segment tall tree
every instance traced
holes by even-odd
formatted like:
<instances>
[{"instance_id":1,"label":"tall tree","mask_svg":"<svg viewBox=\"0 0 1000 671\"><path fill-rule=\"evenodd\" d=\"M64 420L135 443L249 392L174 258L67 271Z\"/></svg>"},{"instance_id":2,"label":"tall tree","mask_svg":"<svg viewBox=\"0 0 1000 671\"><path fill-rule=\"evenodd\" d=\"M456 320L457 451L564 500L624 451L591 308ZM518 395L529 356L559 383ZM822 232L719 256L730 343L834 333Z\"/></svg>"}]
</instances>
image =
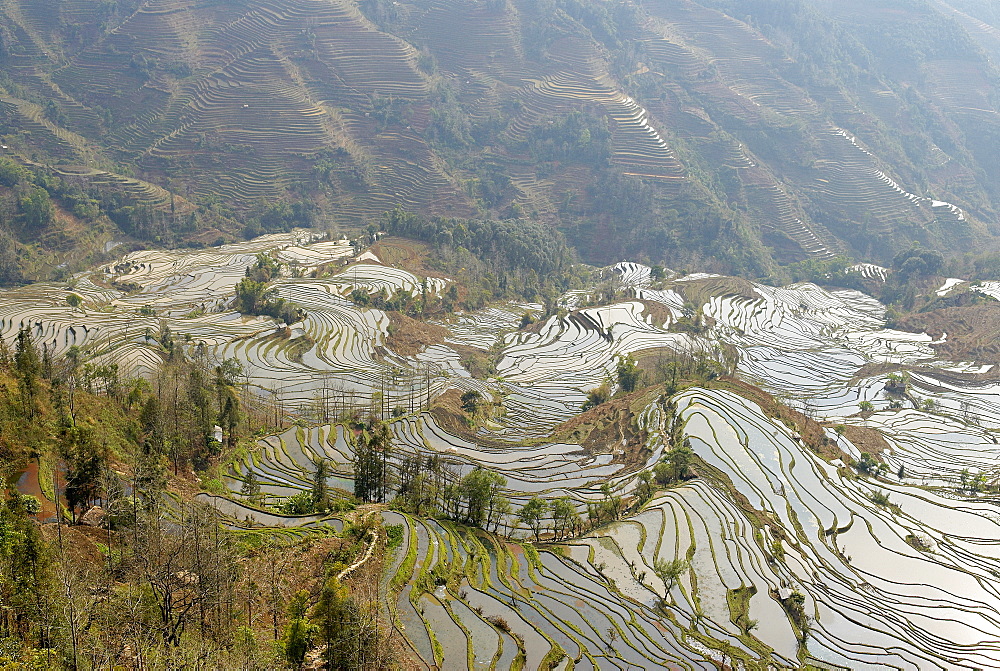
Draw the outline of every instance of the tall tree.
<instances>
[{"instance_id":1,"label":"tall tree","mask_svg":"<svg viewBox=\"0 0 1000 671\"><path fill-rule=\"evenodd\" d=\"M329 498L327 480L330 473L330 467L329 462L325 459L321 458L316 461L312 485L310 492L310 498L313 510L317 512L321 512L325 511L329 503Z\"/></svg>"},{"instance_id":2,"label":"tall tree","mask_svg":"<svg viewBox=\"0 0 1000 671\"><path fill-rule=\"evenodd\" d=\"M683 559L677 559L669 560L657 559L654 563L654 572L665 583L665 592L664 599L668 595L680 577L689 567L688 561Z\"/></svg>"},{"instance_id":3,"label":"tall tree","mask_svg":"<svg viewBox=\"0 0 1000 671\"><path fill-rule=\"evenodd\" d=\"M223 431L224 439L224 446L228 449L235 447L237 439L237 434L240 418L239 402L233 394L227 392L218 420Z\"/></svg>"},{"instance_id":4,"label":"tall tree","mask_svg":"<svg viewBox=\"0 0 1000 671\"><path fill-rule=\"evenodd\" d=\"M301 667L306 653L312 644L316 631L316 626L310 622L307 614L309 594L304 589L295 594L289 604L288 611L289 619L280 643L285 659L292 668L297 668Z\"/></svg>"},{"instance_id":5,"label":"tall tree","mask_svg":"<svg viewBox=\"0 0 1000 671\"><path fill-rule=\"evenodd\" d=\"M618 383L621 389L626 393L634 391L638 387L642 377L642 370L638 368L637 361L630 355L619 357L616 368Z\"/></svg>"},{"instance_id":6,"label":"tall tree","mask_svg":"<svg viewBox=\"0 0 1000 671\"><path fill-rule=\"evenodd\" d=\"M672 480L676 482L686 478L691 461L695 458L695 454L691 448L689 439L685 439L681 445L669 451L663 460L670 465Z\"/></svg>"},{"instance_id":7,"label":"tall tree","mask_svg":"<svg viewBox=\"0 0 1000 671\"><path fill-rule=\"evenodd\" d=\"M33 636L37 637L38 647L46 647L49 643L50 630L41 625L46 616L47 607L45 593L51 580L52 555L42 539L39 526L30 518L25 504L27 497L13 496L0 506L0 593L0 601L6 606L0 616L4 636L16 635L24 641Z\"/></svg>"},{"instance_id":8,"label":"tall tree","mask_svg":"<svg viewBox=\"0 0 1000 671\"><path fill-rule=\"evenodd\" d=\"M551 504L551 509L554 527L553 531L557 538L561 538L572 533L578 525L580 517L572 500L568 497L563 496L553 500Z\"/></svg>"},{"instance_id":9,"label":"tall tree","mask_svg":"<svg viewBox=\"0 0 1000 671\"><path fill-rule=\"evenodd\" d=\"M530 529L533 533L536 542L540 540L540 536L544 527L544 524L549 507L547 502L536 494L522 506L518 514L519 521Z\"/></svg>"},{"instance_id":10,"label":"tall tree","mask_svg":"<svg viewBox=\"0 0 1000 671\"><path fill-rule=\"evenodd\" d=\"M399 494L405 501L409 510L414 514L419 516L430 513L432 508L436 507L437 499L436 482L432 468L432 459L425 460L420 454L404 458L399 469Z\"/></svg>"},{"instance_id":11,"label":"tall tree","mask_svg":"<svg viewBox=\"0 0 1000 671\"><path fill-rule=\"evenodd\" d=\"M355 599L345 587L335 578L331 577L325 583L314 612L317 623L318 643L325 647L323 655L329 671L381 671L390 667L391 648L388 644L389 627L383 626L378 617L377 600L366 601L361 598Z\"/></svg>"},{"instance_id":12,"label":"tall tree","mask_svg":"<svg viewBox=\"0 0 1000 671\"><path fill-rule=\"evenodd\" d=\"M41 373L41 364L38 351L34 343L29 326L23 326L19 331L16 339L15 360L15 368L18 374L24 405L25 411L29 418L33 418L35 414L35 401L38 394L39 382L39 377Z\"/></svg>"},{"instance_id":13,"label":"tall tree","mask_svg":"<svg viewBox=\"0 0 1000 671\"><path fill-rule=\"evenodd\" d=\"M26 229L36 234L50 224L55 214L55 208L47 191L40 187L34 187L22 195L19 200L23 223Z\"/></svg>"},{"instance_id":14,"label":"tall tree","mask_svg":"<svg viewBox=\"0 0 1000 671\"><path fill-rule=\"evenodd\" d=\"M102 450L95 444L91 430L81 427L72 427L66 432L63 456L67 464L65 494L66 502L74 519L78 509L84 509L99 496L103 475L106 468L106 458Z\"/></svg>"},{"instance_id":15,"label":"tall tree","mask_svg":"<svg viewBox=\"0 0 1000 671\"><path fill-rule=\"evenodd\" d=\"M354 492L356 497L367 502L384 501L388 486L388 457L391 451L392 441L390 429L383 421L372 418L367 425L362 425L354 441L355 446L354 465Z\"/></svg>"},{"instance_id":16,"label":"tall tree","mask_svg":"<svg viewBox=\"0 0 1000 671\"><path fill-rule=\"evenodd\" d=\"M459 493L465 503L465 512L463 521L467 524L483 528L492 515L496 497L501 489L506 483L506 479L493 471L477 467L463 478L459 484Z\"/></svg>"},{"instance_id":17,"label":"tall tree","mask_svg":"<svg viewBox=\"0 0 1000 671\"><path fill-rule=\"evenodd\" d=\"M261 491L261 486L254 470L250 469L244 477L241 487L241 495L253 503L256 503L260 497Z\"/></svg>"}]
</instances>

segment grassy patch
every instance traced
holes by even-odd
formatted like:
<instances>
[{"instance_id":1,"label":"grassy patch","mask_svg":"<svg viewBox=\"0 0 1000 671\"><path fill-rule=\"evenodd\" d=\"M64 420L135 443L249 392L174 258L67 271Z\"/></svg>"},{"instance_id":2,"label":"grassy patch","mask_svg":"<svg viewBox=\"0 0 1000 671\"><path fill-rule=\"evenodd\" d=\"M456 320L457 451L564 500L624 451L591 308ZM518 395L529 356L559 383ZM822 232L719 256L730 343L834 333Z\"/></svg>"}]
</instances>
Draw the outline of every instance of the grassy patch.
<instances>
[{"instance_id":1,"label":"grassy patch","mask_svg":"<svg viewBox=\"0 0 1000 671\"><path fill-rule=\"evenodd\" d=\"M417 557L417 536L415 528L411 527L410 530L409 541L407 553L396 574L392 579L389 586L390 591L398 591L402 586L408 582L413 573Z\"/></svg>"},{"instance_id":2,"label":"grassy patch","mask_svg":"<svg viewBox=\"0 0 1000 671\"><path fill-rule=\"evenodd\" d=\"M539 669L546 670L556 668L559 664L566 656L566 654L562 647L554 643L539 665Z\"/></svg>"}]
</instances>

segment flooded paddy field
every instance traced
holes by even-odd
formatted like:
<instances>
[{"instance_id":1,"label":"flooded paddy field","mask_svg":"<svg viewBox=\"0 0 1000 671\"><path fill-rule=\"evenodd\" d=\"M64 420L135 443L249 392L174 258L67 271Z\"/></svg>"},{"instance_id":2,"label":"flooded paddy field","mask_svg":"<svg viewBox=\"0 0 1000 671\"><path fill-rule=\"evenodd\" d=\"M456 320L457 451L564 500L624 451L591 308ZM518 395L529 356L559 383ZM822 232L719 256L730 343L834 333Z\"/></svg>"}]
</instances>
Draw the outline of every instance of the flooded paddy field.
<instances>
[{"instance_id":1,"label":"flooded paddy field","mask_svg":"<svg viewBox=\"0 0 1000 671\"><path fill-rule=\"evenodd\" d=\"M127 376L149 376L163 356L154 336L166 326L187 349L217 362L233 357L243 366L246 393L277 401L297 425L259 440L227 472L230 497L202 495L234 524L281 528L340 523L337 519L287 517L245 506L238 491L251 470L273 503L309 488L318 458L333 464L328 486L349 493L353 486L353 434L337 420L338 410L377 408L391 423L394 464L410 456L446 458L460 475L484 466L504 476L512 510L498 525L508 539L451 522L385 511L385 523L402 525L404 542L387 566L385 608L420 664L428 668L792 668L1000 668L1000 509L993 494L964 486L972 474L995 480L1000 460L1000 382L980 363L938 360L931 336L886 328L885 307L864 293L800 284L777 288L701 274L654 282L649 268L631 262L602 270L623 288L624 297L610 305L590 306L588 290L571 291L559 301L565 309L529 329L518 328L522 313L543 308L511 303L435 320L448 335L412 355L392 351L390 314L352 301L354 290L443 294L452 282L368 261L348 264L355 251L344 241L317 240L299 231L208 250L137 252L75 278L72 285L38 284L0 294L0 334L9 344L24 325L55 356L78 346L93 363L116 363ZM761 403L721 384L708 383L636 400L629 437L585 441L562 428L579 415L588 393L609 382L613 394L619 356L655 351L711 359L724 346L735 353L734 373L818 422L840 458L811 449L802 435ZM581 536L533 544L515 514L531 496L568 497L582 515L610 491L630 501L642 473L669 451L675 430L697 456L696 476L661 490L649 501ZM292 325L240 314L232 308L233 288L260 252L287 264L274 285L278 295L303 309L305 317ZM473 391L502 409L474 429L458 431L431 408L446 393ZM885 476L861 476L843 460L862 456L851 437L870 430L882 437ZM464 363L470 348L492 357L494 371L477 379ZM906 370L906 393L889 394L892 371ZM658 566L682 559L682 571L667 580ZM676 326L698 315L705 325L697 331ZM65 301L71 290L84 300L75 309Z\"/></svg>"}]
</instances>

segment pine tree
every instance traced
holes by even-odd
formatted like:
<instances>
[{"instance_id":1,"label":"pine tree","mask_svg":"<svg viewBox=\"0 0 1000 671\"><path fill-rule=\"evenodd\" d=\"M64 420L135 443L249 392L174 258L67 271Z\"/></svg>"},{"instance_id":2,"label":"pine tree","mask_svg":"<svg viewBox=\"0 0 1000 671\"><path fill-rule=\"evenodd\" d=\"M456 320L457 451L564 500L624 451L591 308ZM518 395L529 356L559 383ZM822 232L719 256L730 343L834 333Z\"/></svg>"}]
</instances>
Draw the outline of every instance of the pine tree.
<instances>
[{"instance_id":1,"label":"pine tree","mask_svg":"<svg viewBox=\"0 0 1000 671\"><path fill-rule=\"evenodd\" d=\"M0 337L0 367L5 368L9 368L11 361L11 355L7 343L1 335Z\"/></svg>"},{"instance_id":2,"label":"pine tree","mask_svg":"<svg viewBox=\"0 0 1000 671\"><path fill-rule=\"evenodd\" d=\"M367 427L363 427L355 442L354 471L354 492L356 497L367 502L384 501L387 492L388 478L388 459L391 449L391 432L385 423L372 419Z\"/></svg>"},{"instance_id":3,"label":"pine tree","mask_svg":"<svg viewBox=\"0 0 1000 671\"><path fill-rule=\"evenodd\" d=\"M359 669L358 663L360 654L358 643L359 629L359 614L358 607L345 588L336 579L330 578L324 586L316 611L319 621L319 631L322 641L326 646L325 656L330 669Z\"/></svg>"},{"instance_id":4,"label":"pine tree","mask_svg":"<svg viewBox=\"0 0 1000 671\"><path fill-rule=\"evenodd\" d=\"M628 393L634 391L638 386L642 377L642 370L638 368L637 363L631 355L618 357L617 370L617 377L619 385L624 392Z\"/></svg>"},{"instance_id":5,"label":"pine tree","mask_svg":"<svg viewBox=\"0 0 1000 671\"><path fill-rule=\"evenodd\" d=\"M316 626L310 622L306 614L309 595L307 591L302 590L294 596L288 608L289 620L280 644L287 662L295 669L300 667L316 633Z\"/></svg>"},{"instance_id":6,"label":"pine tree","mask_svg":"<svg viewBox=\"0 0 1000 671\"><path fill-rule=\"evenodd\" d=\"M88 435L78 428L72 431L77 435L71 438L73 444L66 455L68 464L65 493L66 502L75 521L77 509L84 509L93 501L99 497L102 477L106 468L106 460L104 456Z\"/></svg>"},{"instance_id":7,"label":"pine tree","mask_svg":"<svg viewBox=\"0 0 1000 671\"><path fill-rule=\"evenodd\" d=\"M219 422L225 434L225 446L230 449L234 447L236 443L237 428L240 420L239 404L235 397L231 394L227 394L223 403L223 407L219 417Z\"/></svg>"},{"instance_id":8,"label":"pine tree","mask_svg":"<svg viewBox=\"0 0 1000 671\"><path fill-rule=\"evenodd\" d=\"M319 459L316 463L316 470L314 474L310 497L312 505L314 511L321 512L326 509L328 502L328 490L326 481L330 471L329 463L324 459Z\"/></svg>"},{"instance_id":9,"label":"pine tree","mask_svg":"<svg viewBox=\"0 0 1000 671\"><path fill-rule=\"evenodd\" d=\"M26 326L20 329L17 336L15 355L15 367L18 374L26 413L30 419L35 416L35 402L38 392L38 380L41 370L41 365L38 352L31 335L30 329Z\"/></svg>"}]
</instances>

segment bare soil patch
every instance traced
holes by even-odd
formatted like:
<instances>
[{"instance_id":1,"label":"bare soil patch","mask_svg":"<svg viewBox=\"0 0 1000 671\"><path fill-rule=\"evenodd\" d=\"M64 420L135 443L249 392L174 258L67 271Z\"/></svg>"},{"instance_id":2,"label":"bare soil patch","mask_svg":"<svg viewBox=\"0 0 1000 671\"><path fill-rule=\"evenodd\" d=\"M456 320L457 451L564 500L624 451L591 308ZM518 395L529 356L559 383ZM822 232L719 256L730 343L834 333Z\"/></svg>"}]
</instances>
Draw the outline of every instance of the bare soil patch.
<instances>
[{"instance_id":1,"label":"bare soil patch","mask_svg":"<svg viewBox=\"0 0 1000 671\"><path fill-rule=\"evenodd\" d=\"M863 365L855 374L851 381L857 381L866 378L880 376L899 371L903 367L898 364L879 362L870 362Z\"/></svg>"},{"instance_id":2,"label":"bare soil patch","mask_svg":"<svg viewBox=\"0 0 1000 671\"><path fill-rule=\"evenodd\" d=\"M638 413L652 401L656 388L647 388L613 398L607 402L590 409L568 420L554 429L551 440L578 443L588 452L594 454L605 454L619 451L614 460L630 465L644 462L648 454L646 444L648 437L647 432L638 428L636 422Z\"/></svg>"}]
</instances>

